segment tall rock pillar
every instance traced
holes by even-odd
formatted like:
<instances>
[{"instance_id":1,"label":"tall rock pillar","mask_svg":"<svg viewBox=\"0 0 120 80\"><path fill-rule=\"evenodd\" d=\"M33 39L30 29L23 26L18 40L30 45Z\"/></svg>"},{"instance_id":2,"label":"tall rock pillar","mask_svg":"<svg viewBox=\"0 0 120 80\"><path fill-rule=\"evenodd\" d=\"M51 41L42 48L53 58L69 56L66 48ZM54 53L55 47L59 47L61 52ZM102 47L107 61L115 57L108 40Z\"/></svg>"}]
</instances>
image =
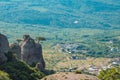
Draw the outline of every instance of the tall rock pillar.
<instances>
[{"instance_id":1,"label":"tall rock pillar","mask_svg":"<svg viewBox=\"0 0 120 80\"><path fill-rule=\"evenodd\" d=\"M41 69L45 68L45 64L42 53L42 48L40 44L36 44L34 40L35 39L33 39L28 35L24 35L23 37L23 41L21 45L21 59L26 62L26 63L30 65L37 64L42 64L38 67Z\"/></svg>"}]
</instances>

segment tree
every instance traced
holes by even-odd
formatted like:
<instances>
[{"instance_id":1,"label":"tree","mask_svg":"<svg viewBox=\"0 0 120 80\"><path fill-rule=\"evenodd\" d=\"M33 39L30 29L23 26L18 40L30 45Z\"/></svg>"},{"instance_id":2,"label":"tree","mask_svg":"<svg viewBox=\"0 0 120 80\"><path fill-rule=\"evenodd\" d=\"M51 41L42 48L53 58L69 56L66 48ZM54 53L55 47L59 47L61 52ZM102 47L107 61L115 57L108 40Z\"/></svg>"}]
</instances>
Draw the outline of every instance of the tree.
<instances>
[{"instance_id":1,"label":"tree","mask_svg":"<svg viewBox=\"0 0 120 80\"><path fill-rule=\"evenodd\" d=\"M41 41L45 41L47 39L44 37L36 37L36 41L39 43Z\"/></svg>"},{"instance_id":2,"label":"tree","mask_svg":"<svg viewBox=\"0 0 120 80\"><path fill-rule=\"evenodd\" d=\"M23 40L20 39L16 39L16 40L18 44Z\"/></svg>"},{"instance_id":3,"label":"tree","mask_svg":"<svg viewBox=\"0 0 120 80\"><path fill-rule=\"evenodd\" d=\"M98 78L100 78L102 80L120 80L120 66L118 67L112 68L105 70L100 71L100 75L99 73Z\"/></svg>"}]
</instances>

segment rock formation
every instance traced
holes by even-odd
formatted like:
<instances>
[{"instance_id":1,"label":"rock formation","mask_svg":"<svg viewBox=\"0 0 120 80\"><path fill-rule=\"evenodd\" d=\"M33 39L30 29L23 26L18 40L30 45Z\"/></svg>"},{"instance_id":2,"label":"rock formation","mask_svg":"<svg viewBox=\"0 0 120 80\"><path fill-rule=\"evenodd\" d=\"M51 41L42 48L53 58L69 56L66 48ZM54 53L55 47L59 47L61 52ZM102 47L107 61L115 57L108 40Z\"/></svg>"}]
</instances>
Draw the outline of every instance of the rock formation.
<instances>
[{"instance_id":1,"label":"rock formation","mask_svg":"<svg viewBox=\"0 0 120 80\"><path fill-rule=\"evenodd\" d=\"M42 53L42 48L41 44L37 43L36 46L36 55L40 60L40 64L41 62L43 66L41 67L45 68L45 64Z\"/></svg>"},{"instance_id":2,"label":"rock formation","mask_svg":"<svg viewBox=\"0 0 120 80\"><path fill-rule=\"evenodd\" d=\"M36 66L37 69L42 70L45 68L45 64L42 53L42 47L39 43L35 43L34 39L33 39L28 35L24 35L23 40L21 44L22 45L20 45L16 43L10 45L10 52L13 52L11 53L16 54L17 59L25 61L27 64ZM5 54L8 53L9 49L9 43L6 37L7 36L5 36L1 34L0 35L0 64L1 64L7 61L7 56L6 58Z\"/></svg>"},{"instance_id":3,"label":"rock formation","mask_svg":"<svg viewBox=\"0 0 120 80\"><path fill-rule=\"evenodd\" d=\"M24 35L23 40L21 46L21 59L30 65L36 64L39 63L40 64L39 68L42 68L40 69L45 68L45 64L42 53L42 48L40 44L36 44L34 40L35 39L33 39L28 35Z\"/></svg>"},{"instance_id":4,"label":"rock formation","mask_svg":"<svg viewBox=\"0 0 120 80\"><path fill-rule=\"evenodd\" d=\"M2 34L0 34L0 64L1 64L7 61L7 56L6 58L5 54L8 53L9 49L9 43L7 39L7 37Z\"/></svg>"}]
</instances>

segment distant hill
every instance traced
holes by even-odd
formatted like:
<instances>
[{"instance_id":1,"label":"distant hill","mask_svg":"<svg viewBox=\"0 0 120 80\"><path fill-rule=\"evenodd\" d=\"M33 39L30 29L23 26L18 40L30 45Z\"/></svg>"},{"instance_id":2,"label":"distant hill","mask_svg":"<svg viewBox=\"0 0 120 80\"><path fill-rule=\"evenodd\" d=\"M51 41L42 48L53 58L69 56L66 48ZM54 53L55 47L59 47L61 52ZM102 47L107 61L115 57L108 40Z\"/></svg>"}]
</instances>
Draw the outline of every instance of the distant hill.
<instances>
[{"instance_id":1,"label":"distant hill","mask_svg":"<svg viewBox=\"0 0 120 80\"><path fill-rule=\"evenodd\" d=\"M103 28L101 29L115 28L120 29L120 15L119 17L120 9L120 1L118 0L117 1L111 0L73 0L0 0L0 12L1 18L0 16L0 21L5 22L11 23L28 24L35 24L48 26L57 27L65 28L63 27L79 28L83 27L88 28Z\"/></svg>"}]
</instances>

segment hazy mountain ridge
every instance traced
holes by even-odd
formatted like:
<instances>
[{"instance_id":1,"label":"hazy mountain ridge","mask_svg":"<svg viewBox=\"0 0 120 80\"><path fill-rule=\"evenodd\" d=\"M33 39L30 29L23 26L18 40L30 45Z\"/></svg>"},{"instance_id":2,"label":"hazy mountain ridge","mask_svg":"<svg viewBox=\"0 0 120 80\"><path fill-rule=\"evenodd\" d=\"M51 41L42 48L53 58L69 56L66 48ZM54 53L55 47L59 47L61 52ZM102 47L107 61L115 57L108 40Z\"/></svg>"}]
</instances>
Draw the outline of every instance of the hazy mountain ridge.
<instances>
[{"instance_id":1,"label":"hazy mountain ridge","mask_svg":"<svg viewBox=\"0 0 120 80\"><path fill-rule=\"evenodd\" d=\"M6 2L0 2L0 12L1 18L0 16L0 21L11 23L28 24L35 24L51 26L58 27L65 27L78 28L82 27L93 28L120 28L120 18L119 14L120 10L120 4L119 6L120 1L106 0L108 1L100 0L102 1L92 0L93 1L85 0L80 0L82 1L77 0L73 1L74 0L49 0L51 1L45 0L10 0L6 0Z\"/></svg>"}]
</instances>

